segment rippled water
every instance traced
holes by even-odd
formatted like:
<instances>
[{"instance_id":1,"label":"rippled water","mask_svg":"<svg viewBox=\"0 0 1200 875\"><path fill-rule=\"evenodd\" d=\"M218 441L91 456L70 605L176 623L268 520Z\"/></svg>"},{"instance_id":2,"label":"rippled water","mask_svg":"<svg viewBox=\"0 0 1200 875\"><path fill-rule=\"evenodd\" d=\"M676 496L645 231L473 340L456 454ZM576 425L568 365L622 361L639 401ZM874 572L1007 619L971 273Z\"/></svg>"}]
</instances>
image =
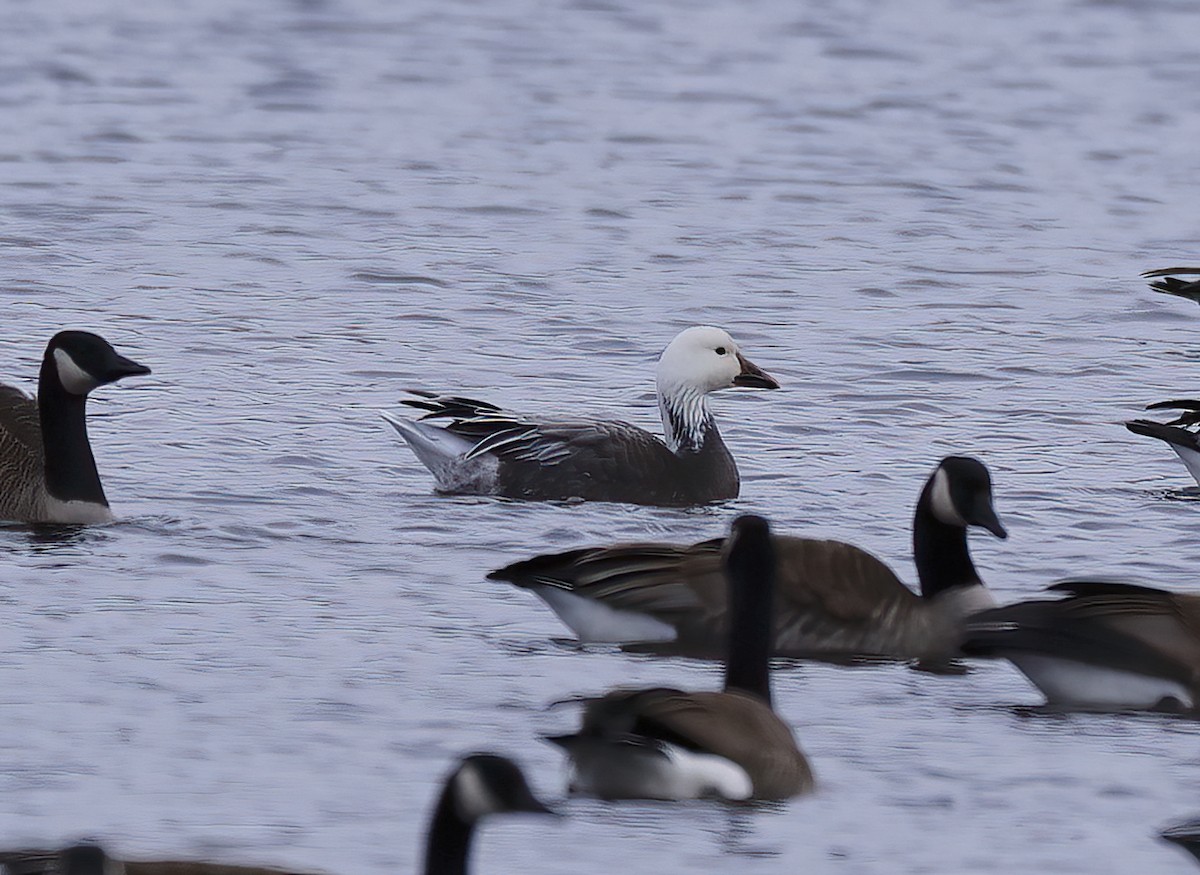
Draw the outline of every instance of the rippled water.
<instances>
[{"instance_id":1,"label":"rippled water","mask_svg":"<svg viewBox=\"0 0 1200 875\"><path fill-rule=\"evenodd\" d=\"M1119 427L1147 402L1195 393L1197 310L1146 291L1139 270L1200 259L1195 217L1200 11L1192 2L727 2L407 2L316 0L142 4L65 0L0 8L0 372L30 387L45 340L61 326L98 329L155 375L96 393L92 437L120 524L59 537L1 528L0 839L20 844L99 836L124 855L194 854L366 874L414 870L430 796L455 755L481 747L516 754L546 796L563 791L559 752L534 740L575 720L547 703L621 682L718 685L713 665L573 649L556 619L530 595L483 581L486 570L533 552L639 536L688 540L720 534L736 511L766 512L783 530L855 540L914 577L908 551L909 513L925 474L944 453L976 452L992 467L1009 542L975 536L976 559L1001 599L1018 598L1067 573L1105 572L1187 587L1194 575L1196 504L1168 499L1192 481L1167 449ZM1195 724L1152 717L1032 717L1015 707L1040 700L1006 664L952 679L890 668L787 667L776 674L777 699L814 763L822 789L814 797L763 809L570 802L564 823L513 820L489 826L476 856L480 872L1146 872L1188 867L1153 831L1199 807ZM459 390L527 411L607 410L657 429L651 374L659 350L679 328L697 322L725 325L785 391L720 397L720 422L744 472L741 500L692 512L600 505L546 506L432 495L430 478L378 416L411 387Z\"/></svg>"}]
</instances>

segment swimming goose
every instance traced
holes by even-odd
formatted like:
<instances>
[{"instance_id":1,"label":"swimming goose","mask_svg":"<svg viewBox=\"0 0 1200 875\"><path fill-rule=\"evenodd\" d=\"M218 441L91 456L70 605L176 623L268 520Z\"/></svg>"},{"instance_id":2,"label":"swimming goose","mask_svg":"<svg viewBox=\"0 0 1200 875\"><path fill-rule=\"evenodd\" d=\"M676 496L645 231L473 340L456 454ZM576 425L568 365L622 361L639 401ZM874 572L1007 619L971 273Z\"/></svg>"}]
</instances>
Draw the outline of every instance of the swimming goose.
<instances>
[{"instance_id":1,"label":"swimming goose","mask_svg":"<svg viewBox=\"0 0 1200 875\"><path fill-rule=\"evenodd\" d=\"M923 488L914 516L913 545L922 594L910 591L887 565L864 550L842 542L775 535L779 579L773 652L779 655L842 659L854 656L934 660L954 656L963 616L995 603L977 575L968 550L966 527L979 525L1001 538L1007 537L992 505L991 479L986 467L975 458L951 456L942 460ZM540 556L493 571L488 577L533 590L584 642L657 643L660 649L710 657L720 652L727 609L721 566L722 538L686 546L658 543L625 544Z\"/></svg>"},{"instance_id":2,"label":"swimming goose","mask_svg":"<svg viewBox=\"0 0 1200 875\"><path fill-rule=\"evenodd\" d=\"M419 391L402 403L427 412L418 421L383 415L435 477L440 492L493 495L532 500L582 499L668 506L691 505L738 497L740 483L737 467L718 430L706 398L708 393L731 387L779 388L776 380L744 357L728 333L716 327L691 327L678 334L663 352L657 367L657 392L666 441L622 421L560 418L538 419L511 414L483 401ZM444 427L427 421L449 419Z\"/></svg>"},{"instance_id":3,"label":"swimming goose","mask_svg":"<svg viewBox=\"0 0 1200 875\"><path fill-rule=\"evenodd\" d=\"M88 393L99 386L130 376L150 374L150 369L118 354L101 336L81 331L62 331L50 340L42 360L36 401L14 387L0 384L0 519L34 523L87 524L108 522L113 519L98 473L87 434L85 410Z\"/></svg>"},{"instance_id":4,"label":"swimming goose","mask_svg":"<svg viewBox=\"0 0 1200 875\"><path fill-rule=\"evenodd\" d=\"M1192 855L1195 859L1200 860L1200 819L1180 823L1165 829L1160 833L1160 837L1166 841L1176 844Z\"/></svg>"},{"instance_id":5,"label":"swimming goose","mask_svg":"<svg viewBox=\"0 0 1200 875\"><path fill-rule=\"evenodd\" d=\"M1148 285L1153 289L1160 292L1185 298L1200 303L1200 280L1187 281L1174 278L1173 274L1200 275L1200 268L1177 267L1145 271L1140 275L1144 278L1156 280Z\"/></svg>"},{"instance_id":6,"label":"swimming goose","mask_svg":"<svg viewBox=\"0 0 1200 875\"><path fill-rule=\"evenodd\" d=\"M1125 423L1127 429L1136 434L1152 437L1164 441L1174 450L1198 484L1200 484L1200 434L1190 428L1200 424L1200 400L1178 399L1149 405L1146 410L1176 410L1183 411L1177 418L1166 423L1159 423L1144 419L1133 420Z\"/></svg>"},{"instance_id":7,"label":"swimming goose","mask_svg":"<svg viewBox=\"0 0 1200 875\"><path fill-rule=\"evenodd\" d=\"M1041 691L1052 709L1101 711L1146 710L1197 711L1200 700L1200 595L1174 593L1159 589L1125 583L1071 580L1054 584L1047 589L1062 598L1025 601L985 611L969 619L963 649L972 655L1006 657Z\"/></svg>"},{"instance_id":8,"label":"swimming goose","mask_svg":"<svg viewBox=\"0 0 1200 875\"><path fill-rule=\"evenodd\" d=\"M554 813L534 796L518 766L506 757L489 754L476 754L464 758L446 779L428 831L424 870L425 875L466 875L473 832L482 818L498 813L523 812L546 814ZM190 861L121 861L108 856L100 846L81 843L59 851L19 851L0 854L0 871L5 875L286 875L302 871Z\"/></svg>"},{"instance_id":9,"label":"swimming goose","mask_svg":"<svg viewBox=\"0 0 1200 875\"><path fill-rule=\"evenodd\" d=\"M685 692L671 688L619 689L587 703L580 732L547 739L567 750L572 763L572 791L604 798L642 798L677 800L707 797L730 799L785 799L813 789L812 772L791 731L772 709L769 671L771 615L776 563L767 520L745 515L734 521L724 561L731 615L723 692Z\"/></svg>"}]
</instances>

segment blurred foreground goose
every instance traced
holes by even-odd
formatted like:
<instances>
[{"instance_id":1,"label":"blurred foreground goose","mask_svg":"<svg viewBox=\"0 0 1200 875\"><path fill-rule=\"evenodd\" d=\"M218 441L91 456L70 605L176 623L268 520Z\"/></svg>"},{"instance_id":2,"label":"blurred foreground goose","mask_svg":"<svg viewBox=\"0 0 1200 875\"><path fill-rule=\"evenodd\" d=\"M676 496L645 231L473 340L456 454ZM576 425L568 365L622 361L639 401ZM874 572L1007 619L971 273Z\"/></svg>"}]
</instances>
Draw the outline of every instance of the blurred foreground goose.
<instances>
[{"instance_id":1,"label":"blurred foreground goose","mask_svg":"<svg viewBox=\"0 0 1200 875\"><path fill-rule=\"evenodd\" d=\"M86 400L93 389L129 376L150 374L150 369L118 354L106 340L94 334L80 331L63 331L53 337L46 348L40 371L36 401L14 387L0 384L0 519L37 523L86 524L110 522L112 517L91 450L86 427Z\"/></svg>"},{"instance_id":2,"label":"blurred foreground goose","mask_svg":"<svg viewBox=\"0 0 1200 875\"><path fill-rule=\"evenodd\" d=\"M470 847L476 825L483 818L497 813L524 812L546 814L554 813L533 795L519 767L507 758L490 754L477 754L464 758L447 778L428 831L424 875L463 875L467 872ZM5 875L289 875L303 875L303 871L191 861L122 861L110 857L97 845L79 844L58 852L22 851L0 854L0 871Z\"/></svg>"},{"instance_id":3,"label":"blurred foreground goose","mask_svg":"<svg viewBox=\"0 0 1200 875\"><path fill-rule=\"evenodd\" d=\"M512 414L482 401L418 391L403 403L428 412L417 421L383 415L435 477L439 492L493 495L532 500L580 499L672 506L697 504L738 497L740 483L737 467L718 430L706 397L711 392L732 387L779 388L775 379L746 359L724 329L692 326L675 337L662 354L657 369L657 392L666 441L625 422L576 418L535 419ZM449 419L443 427L428 420Z\"/></svg>"},{"instance_id":4,"label":"blurred foreground goose","mask_svg":"<svg viewBox=\"0 0 1200 875\"><path fill-rule=\"evenodd\" d=\"M1165 829L1160 833L1160 837L1165 840L1181 847L1195 858L1200 861L1200 818L1186 822L1180 823Z\"/></svg>"},{"instance_id":5,"label":"blurred foreground goose","mask_svg":"<svg viewBox=\"0 0 1200 875\"><path fill-rule=\"evenodd\" d=\"M922 594L909 590L886 564L860 548L842 542L777 535L773 538L778 567L773 653L783 655L841 659L859 656L938 661L956 655L963 616L995 603L978 576L968 550L967 526L979 526L1004 539L1007 535L993 508L991 481L987 468L975 458L953 456L943 459L927 481L917 504L913 525L913 548ZM540 556L493 571L488 577L530 589L544 600L583 642L658 643L666 650L709 656L720 654L729 609L721 567L722 538L687 546L658 543L632 543Z\"/></svg>"},{"instance_id":6,"label":"blurred foreground goose","mask_svg":"<svg viewBox=\"0 0 1200 875\"><path fill-rule=\"evenodd\" d=\"M728 799L785 799L813 789L812 772L791 731L772 709L769 672L771 615L776 562L767 521L759 517L745 515L734 522L724 560L731 616L727 647L724 692L685 692L671 688L619 689L587 703L579 733L548 738L568 752L572 763L572 791L605 798L643 798L675 800L709 797Z\"/></svg>"},{"instance_id":7,"label":"blurred foreground goose","mask_svg":"<svg viewBox=\"0 0 1200 875\"><path fill-rule=\"evenodd\" d=\"M1200 700L1200 595L1175 593L1134 584L1072 580L1055 584L1047 588L1062 598L1032 600L994 608L971 617L962 649L972 655L1006 657L1043 693L1050 707L1067 710L1113 711L1138 710L1197 711Z\"/></svg>"}]
</instances>

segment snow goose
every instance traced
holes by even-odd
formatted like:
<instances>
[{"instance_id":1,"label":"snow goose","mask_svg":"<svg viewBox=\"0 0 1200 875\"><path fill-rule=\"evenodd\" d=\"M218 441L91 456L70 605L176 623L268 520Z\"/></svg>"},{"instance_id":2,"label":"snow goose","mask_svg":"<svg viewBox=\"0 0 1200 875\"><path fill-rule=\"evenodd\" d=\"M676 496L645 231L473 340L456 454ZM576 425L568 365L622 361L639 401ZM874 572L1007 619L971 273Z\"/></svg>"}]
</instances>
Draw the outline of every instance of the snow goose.
<instances>
[{"instance_id":1,"label":"snow goose","mask_svg":"<svg viewBox=\"0 0 1200 875\"><path fill-rule=\"evenodd\" d=\"M86 400L93 389L129 376L150 374L150 369L118 354L105 339L83 331L62 331L49 341L42 360L36 401L14 387L0 384L0 519L34 523L85 524L110 522L113 518L97 470L86 428Z\"/></svg>"},{"instance_id":2,"label":"snow goose","mask_svg":"<svg viewBox=\"0 0 1200 875\"><path fill-rule=\"evenodd\" d=\"M1138 710L1197 711L1200 700L1200 595L1174 593L1159 589L1120 582L1071 580L1054 584L1047 589L1062 598L1030 600L994 608L971 617L962 649L972 655L1008 658L1043 694L1049 707L1065 710L1110 711Z\"/></svg>"},{"instance_id":3,"label":"snow goose","mask_svg":"<svg viewBox=\"0 0 1200 875\"><path fill-rule=\"evenodd\" d=\"M917 504L913 525L913 546L921 590L920 596L906 587L886 564L860 548L843 542L775 535L779 579L773 650L776 654L838 660L856 657L940 660L956 655L963 616L995 603L979 577L968 551L967 526L978 526L1003 539L1007 535L994 510L989 471L980 461L955 455L942 460L926 483ZM721 569L722 538L687 546L658 543L623 544L540 556L493 571L488 577L533 590L584 642L657 643L660 649L705 656L719 653L728 611Z\"/></svg>"},{"instance_id":4,"label":"snow goose","mask_svg":"<svg viewBox=\"0 0 1200 875\"><path fill-rule=\"evenodd\" d=\"M779 388L776 380L744 357L727 331L711 327L691 327L678 334L663 352L657 367L657 393L666 441L622 421L562 418L536 419L509 413L483 401L418 391L403 403L427 412L418 421L384 415L435 477L439 492L494 495L531 500L581 499L667 506L691 505L738 497L740 483L737 467L718 430L706 397L708 393L731 387ZM450 420L446 426L436 425L428 420Z\"/></svg>"},{"instance_id":5,"label":"snow goose","mask_svg":"<svg viewBox=\"0 0 1200 875\"><path fill-rule=\"evenodd\" d=\"M481 819L497 813L523 812L549 814L554 813L533 795L520 768L507 758L491 754L476 754L464 758L446 779L428 830L424 871L425 875L467 875L470 848L475 829ZM78 844L59 851L19 851L0 853L0 870L6 875L286 875L305 871L182 860L158 861L123 861L111 857L97 844Z\"/></svg>"},{"instance_id":6,"label":"snow goose","mask_svg":"<svg viewBox=\"0 0 1200 875\"><path fill-rule=\"evenodd\" d=\"M566 750L572 762L572 791L604 798L642 798L677 800L707 797L730 799L785 799L813 789L812 772L791 731L772 708L769 671L771 615L776 563L767 521L759 517L744 516L734 521L724 562L731 613L723 692L685 692L671 688L618 689L587 703L580 732L548 739Z\"/></svg>"}]
</instances>

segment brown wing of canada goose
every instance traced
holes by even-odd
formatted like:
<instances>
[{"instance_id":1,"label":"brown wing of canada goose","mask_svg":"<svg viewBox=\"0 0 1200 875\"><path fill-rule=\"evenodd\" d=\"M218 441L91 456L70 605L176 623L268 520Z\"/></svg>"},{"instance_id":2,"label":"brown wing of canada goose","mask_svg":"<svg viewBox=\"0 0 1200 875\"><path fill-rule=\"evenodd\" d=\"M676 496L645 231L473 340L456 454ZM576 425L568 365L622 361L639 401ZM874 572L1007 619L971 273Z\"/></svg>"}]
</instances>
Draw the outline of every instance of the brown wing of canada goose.
<instances>
[{"instance_id":1,"label":"brown wing of canada goose","mask_svg":"<svg viewBox=\"0 0 1200 875\"><path fill-rule=\"evenodd\" d=\"M632 734L679 745L690 750L717 755L741 766L753 782L755 798L766 799L787 798L809 790L814 785L811 770L790 729L768 705L757 697L740 692L684 692L664 687L630 691L617 690L589 703L584 716L583 733L613 737Z\"/></svg>"},{"instance_id":2,"label":"brown wing of canada goose","mask_svg":"<svg viewBox=\"0 0 1200 875\"><path fill-rule=\"evenodd\" d=\"M33 506L40 496L40 491L44 484L44 461L40 422L37 401L15 387L0 383L0 518L9 518L22 515L15 510Z\"/></svg>"},{"instance_id":3,"label":"brown wing of canada goose","mask_svg":"<svg viewBox=\"0 0 1200 875\"><path fill-rule=\"evenodd\" d=\"M926 656L923 644L938 622L923 599L907 588L884 562L858 547L837 541L778 536L774 540L778 564L775 603L776 653L801 656L835 653L911 657ZM526 587L540 585L560 588L618 609L647 614L674 626L679 632L679 649L720 654L725 646L726 585L721 566L722 538L687 546L656 543L631 543L543 556L506 566L487 576Z\"/></svg>"}]
</instances>

